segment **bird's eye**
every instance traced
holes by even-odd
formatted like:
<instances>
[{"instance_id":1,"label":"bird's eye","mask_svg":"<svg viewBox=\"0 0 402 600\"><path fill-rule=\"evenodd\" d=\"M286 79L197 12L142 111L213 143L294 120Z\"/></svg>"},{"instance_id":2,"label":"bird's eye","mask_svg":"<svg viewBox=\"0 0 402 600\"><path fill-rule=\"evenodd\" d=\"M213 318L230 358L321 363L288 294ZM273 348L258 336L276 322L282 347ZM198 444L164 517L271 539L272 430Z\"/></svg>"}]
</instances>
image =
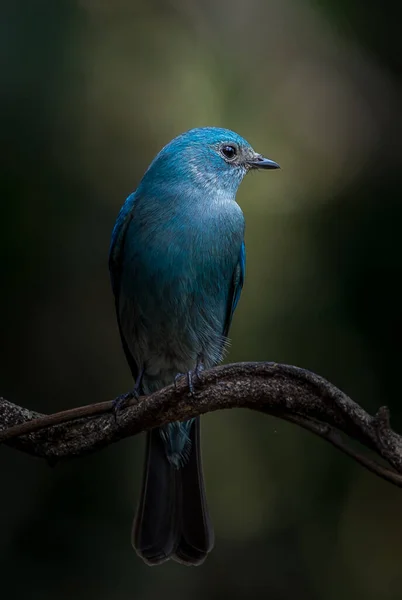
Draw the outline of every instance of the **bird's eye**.
<instances>
[{"instance_id":1,"label":"bird's eye","mask_svg":"<svg viewBox=\"0 0 402 600\"><path fill-rule=\"evenodd\" d=\"M221 151L222 155L227 159L230 160L234 159L237 154L237 149L234 145L228 144L222 146Z\"/></svg>"}]
</instances>

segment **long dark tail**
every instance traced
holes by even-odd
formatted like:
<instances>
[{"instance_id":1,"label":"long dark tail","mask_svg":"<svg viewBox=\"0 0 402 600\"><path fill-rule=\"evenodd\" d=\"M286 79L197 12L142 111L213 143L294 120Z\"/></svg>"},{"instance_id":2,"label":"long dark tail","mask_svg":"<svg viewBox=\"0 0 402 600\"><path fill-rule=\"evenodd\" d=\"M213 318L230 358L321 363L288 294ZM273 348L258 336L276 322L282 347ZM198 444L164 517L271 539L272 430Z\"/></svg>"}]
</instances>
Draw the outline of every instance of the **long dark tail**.
<instances>
[{"instance_id":1,"label":"long dark tail","mask_svg":"<svg viewBox=\"0 0 402 600\"><path fill-rule=\"evenodd\" d=\"M133 527L132 543L139 556L149 565L157 565L170 558L186 565L200 565L213 547L214 539L213 528L210 519L206 499L201 460L200 443L200 423L197 417L192 426L190 432L191 447L188 459L183 466L176 468L167 460L163 441L158 428L147 433L147 445L141 497Z\"/></svg>"}]
</instances>

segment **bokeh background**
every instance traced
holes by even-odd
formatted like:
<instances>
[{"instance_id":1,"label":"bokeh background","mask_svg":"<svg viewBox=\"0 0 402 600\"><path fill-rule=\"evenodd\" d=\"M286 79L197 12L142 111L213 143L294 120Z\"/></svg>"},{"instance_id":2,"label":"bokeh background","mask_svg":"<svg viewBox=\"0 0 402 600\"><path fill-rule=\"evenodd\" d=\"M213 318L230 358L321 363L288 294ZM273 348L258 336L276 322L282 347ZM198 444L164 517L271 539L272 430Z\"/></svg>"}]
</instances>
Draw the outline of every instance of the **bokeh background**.
<instances>
[{"instance_id":1,"label":"bokeh background","mask_svg":"<svg viewBox=\"0 0 402 600\"><path fill-rule=\"evenodd\" d=\"M401 33L402 5L394 2L323 0L142 0L9 0L2 3L0 16L2 56L0 110L2 138L0 224L0 393L10 400L45 413L112 398L133 386L119 341L106 263L111 230L123 199L134 189L154 154L175 135L194 126L217 125L237 130L259 151L282 164L282 171L249 175L237 195L247 220L247 283L233 323L230 360L272 360L304 366L326 377L370 411L385 403L391 407L394 428L402 430L402 402L400 393L402 269ZM370 474L324 442L289 424L247 411L228 411L203 417L204 462L210 507L216 530L216 548L201 568L188 569L170 562L153 570L142 564L130 547L130 529L142 471L143 436L125 441L92 456L50 468L42 462L3 446L0 450L0 549L1 597L16 599L151 600L161 598L205 599L396 600L402 598L402 491Z\"/></svg>"}]
</instances>

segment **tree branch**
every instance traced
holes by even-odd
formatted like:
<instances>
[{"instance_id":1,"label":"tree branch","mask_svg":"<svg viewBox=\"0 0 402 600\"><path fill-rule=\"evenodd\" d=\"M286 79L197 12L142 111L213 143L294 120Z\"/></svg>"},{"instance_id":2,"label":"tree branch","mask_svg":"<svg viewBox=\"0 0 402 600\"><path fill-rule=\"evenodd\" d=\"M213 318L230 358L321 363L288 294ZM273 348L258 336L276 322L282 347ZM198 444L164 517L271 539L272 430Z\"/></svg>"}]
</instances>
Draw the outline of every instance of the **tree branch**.
<instances>
[{"instance_id":1,"label":"tree branch","mask_svg":"<svg viewBox=\"0 0 402 600\"><path fill-rule=\"evenodd\" d=\"M269 414L294 423L323 438L374 473L394 484L402 487L402 437L390 428L388 408L382 406L376 415L372 416L332 384L316 374L296 367L274 363L238 363L219 367L202 372L193 397L189 395L185 378L175 386L171 385L149 396L136 399L128 393L126 407L119 413L117 421L112 412L113 401L89 405L49 415L42 415L14 404L4 399L0 399L0 442L35 456L42 457L52 462L79 456L98 450L122 439L176 420L184 420L205 413L228 408L247 408ZM342 433L374 452L391 466L390 468L359 453L343 439Z\"/></svg>"}]
</instances>

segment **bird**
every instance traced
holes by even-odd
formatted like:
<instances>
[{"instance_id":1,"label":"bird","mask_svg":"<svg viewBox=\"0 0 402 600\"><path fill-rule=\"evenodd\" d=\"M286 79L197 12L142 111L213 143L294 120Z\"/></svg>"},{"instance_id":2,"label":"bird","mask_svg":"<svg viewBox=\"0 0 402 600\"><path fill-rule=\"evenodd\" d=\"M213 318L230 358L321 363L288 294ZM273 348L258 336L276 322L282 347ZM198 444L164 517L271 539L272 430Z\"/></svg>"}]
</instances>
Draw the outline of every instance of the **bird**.
<instances>
[{"instance_id":1,"label":"bird","mask_svg":"<svg viewBox=\"0 0 402 600\"><path fill-rule=\"evenodd\" d=\"M147 169L135 191L128 196L119 213L112 234L109 255L109 268L119 331L124 352L134 380L134 392L137 396L150 394L172 383L182 374L187 374L190 391L201 371L217 365L223 358L228 342L228 333L244 282L246 257L244 240L245 224L243 213L236 199L237 190L245 175L251 170L280 168L278 164L254 151L250 144L234 131L217 127L202 127L189 130L170 141L156 156ZM170 559L190 567L202 564L214 545L214 532L207 504L200 449L200 420L198 416L183 422L174 422L148 431L142 486L132 532L132 544L138 555L151 567Z\"/></svg>"}]
</instances>

